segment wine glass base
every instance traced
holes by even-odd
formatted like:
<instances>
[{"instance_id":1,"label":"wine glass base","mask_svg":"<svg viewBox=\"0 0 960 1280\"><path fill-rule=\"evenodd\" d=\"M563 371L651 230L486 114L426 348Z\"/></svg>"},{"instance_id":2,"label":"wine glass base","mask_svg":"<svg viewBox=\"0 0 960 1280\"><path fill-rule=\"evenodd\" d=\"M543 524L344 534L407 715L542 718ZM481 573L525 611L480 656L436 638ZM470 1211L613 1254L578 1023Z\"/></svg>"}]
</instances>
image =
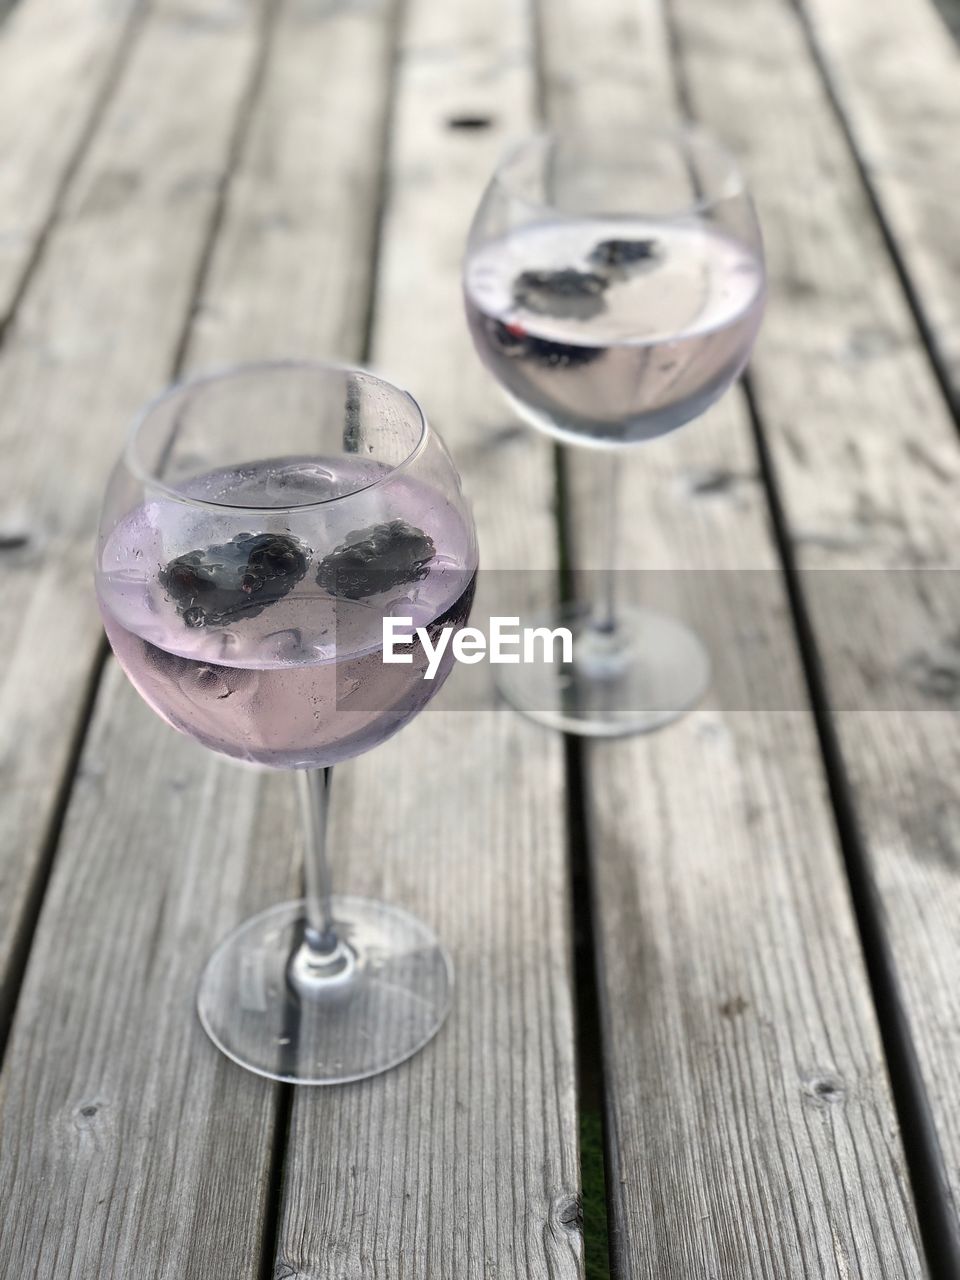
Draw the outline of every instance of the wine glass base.
<instances>
[{"instance_id":1,"label":"wine glass base","mask_svg":"<svg viewBox=\"0 0 960 1280\"><path fill-rule=\"evenodd\" d=\"M412 1056L436 1034L449 1011L453 980L451 959L434 934L422 922L397 907L358 897L336 896L330 900L336 932L344 944L346 963L331 966L330 975L306 983L297 974L304 971L292 961L302 953L306 905L303 900L281 903L247 920L221 942L206 966L198 989L197 1006L201 1023L216 1047L241 1066L266 1078L297 1084L335 1084L359 1080L388 1070Z\"/></svg>"},{"instance_id":2,"label":"wine glass base","mask_svg":"<svg viewBox=\"0 0 960 1280\"><path fill-rule=\"evenodd\" d=\"M700 639L678 620L647 609L625 605L618 610L616 632L602 633L591 624L591 611L582 604L563 605L545 616L522 620L528 626L571 629L573 663L561 663L559 644L555 646L558 661L496 666L496 679L499 692L512 707L537 723L574 735L594 737L620 737L652 732L681 717L701 700L710 685L710 658Z\"/></svg>"}]
</instances>

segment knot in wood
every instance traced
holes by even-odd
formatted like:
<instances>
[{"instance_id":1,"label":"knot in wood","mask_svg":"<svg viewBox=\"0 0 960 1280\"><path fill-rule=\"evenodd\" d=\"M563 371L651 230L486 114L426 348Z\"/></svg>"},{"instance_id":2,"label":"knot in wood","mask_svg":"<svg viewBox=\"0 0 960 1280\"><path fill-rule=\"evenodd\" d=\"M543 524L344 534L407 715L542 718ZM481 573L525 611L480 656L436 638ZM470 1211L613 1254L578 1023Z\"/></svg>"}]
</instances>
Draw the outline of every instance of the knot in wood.
<instances>
[{"instance_id":1,"label":"knot in wood","mask_svg":"<svg viewBox=\"0 0 960 1280\"><path fill-rule=\"evenodd\" d=\"M558 1218L561 1224L568 1229L579 1230L583 1228L583 1216L582 1203L579 1196L571 1196L560 1202L558 1209Z\"/></svg>"},{"instance_id":2,"label":"knot in wood","mask_svg":"<svg viewBox=\"0 0 960 1280\"><path fill-rule=\"evenodd\" d=\"M819 1104L832 1105L842 1102L845 1097L846 1089L843 1079L834 1073L826 1072L818 1072L808 1078L805 1082L805 1091Z\"/></svg>"}]
</instances>

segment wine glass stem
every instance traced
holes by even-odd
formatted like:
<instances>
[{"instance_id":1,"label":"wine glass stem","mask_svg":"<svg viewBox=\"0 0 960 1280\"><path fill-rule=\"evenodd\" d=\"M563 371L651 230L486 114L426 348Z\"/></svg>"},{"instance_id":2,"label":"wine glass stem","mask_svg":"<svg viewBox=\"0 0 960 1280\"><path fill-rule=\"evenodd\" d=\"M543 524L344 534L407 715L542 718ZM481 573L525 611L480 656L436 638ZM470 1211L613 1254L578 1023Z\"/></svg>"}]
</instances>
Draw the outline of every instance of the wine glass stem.
<instances>
[{"instance_id":1,"label":"wine glass stem","mask_svg":"<svg viewBox=\"0 0 960 1280\"><path fill-rule=\"evenodd\" d=\"M617 619L616 584L619 537L619 503L621 458L618 451L609 450L605 462L605 473L600 489L600 548L602 568L598 572L598 585L592 609L592 625L596 630L610 636L616 629Z\"/></svg>"},{"instance_id":2,"label":"wine glass stem","mask_svg":"<svg viewBox=\"0 0 960 1280\"><path fill-rule=\"evenodd\" d=\"M336 950L338 942L331 911L332 879L327 853L327 835L329 800L333 768L296 770L305 834L304 877L305 881L306 912L305 944L318 955L326 955Z\"/></svg>"}]
</instances>

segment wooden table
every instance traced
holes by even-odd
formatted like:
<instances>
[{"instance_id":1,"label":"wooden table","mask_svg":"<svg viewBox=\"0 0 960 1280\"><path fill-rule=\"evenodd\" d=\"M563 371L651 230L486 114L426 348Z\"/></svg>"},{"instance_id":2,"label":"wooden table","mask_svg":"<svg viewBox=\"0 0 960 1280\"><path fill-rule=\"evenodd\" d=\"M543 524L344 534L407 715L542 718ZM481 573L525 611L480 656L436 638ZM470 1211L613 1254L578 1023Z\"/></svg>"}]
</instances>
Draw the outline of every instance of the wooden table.
<instances>
[{"instance_id":1,"label":"wooden table","mask_svg":"<svg viewBox=\"0 0 960 1280\"><path fill-rule=\"evenodd\" d=\"M960 1143L960 657L949 580L960 542L960 455L952 412L960 385L957 48L933 0L544 0L304 0L10 0L0 33L0 572L6 606L0 613L0 1096L0 1275L5 1280L359 1280L575 1277L613 1275L715 1280L956 1276ZM749 380L695 427L642 451L630 466L626 563L673 570L759 571L766 586L743 623L746 641L792 691L779 707L709 704L659 736L601 744L567 743L498 707L428 712L389 744L340 771L332 832L342 887L406 904L434 924L454 951L459 983L449 1024L421 1055L378 1080L326 1091L276 1087L237 1070L209 1045L193 1014L194 981L215 941L245 914L297 892L299 845L289 778L238 770L172 733L143 706L106 655L91 592L90 547L105 478L133 409L173 375L255 356L297 354L373 361L416 390L454 451L475 506L486 567L552 570L559 560L553 450L512 421L470 349L459 302L458 265L470 212L503 144L541 119L624 130L686 110L728 138L750 174L767 236L772 300ZM844 646L823 570L902 569L924 638L918 657L862 624ZM893 707L844 695L904 670L935 672ZM590 499L578 464L564 485L566 542L578 558Z\"/></svg>"}]
</instances>

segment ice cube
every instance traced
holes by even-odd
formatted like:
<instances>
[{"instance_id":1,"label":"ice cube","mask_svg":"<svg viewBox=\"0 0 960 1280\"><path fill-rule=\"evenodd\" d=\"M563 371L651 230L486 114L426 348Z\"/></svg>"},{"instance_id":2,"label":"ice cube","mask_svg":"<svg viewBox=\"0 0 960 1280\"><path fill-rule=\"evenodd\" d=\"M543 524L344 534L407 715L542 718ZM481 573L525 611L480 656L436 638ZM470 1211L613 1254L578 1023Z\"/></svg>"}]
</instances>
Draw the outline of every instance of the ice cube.
<instances>
[{"instance_id":1,"label":"ice cube","mask_svg":"<svg viewBox=\"0 0 960 1280\"><path fill-rule=\"evenodd\" d=\"M321 464L314 462L300 461L285 465L272 467L267 477L264 488L266 497L279 506L294 506L323 500L331 495L336 482L335 474Z\"/></svg>"},{"instance_id":2,"label":"ice cube","mask_svg":"<svg viewBox=\"0 0 960 1280\"><path fill-rule=\"evenodd\" d=\"M299 628L289 628L270 633L264 637L264 646L269 649L270 655L276 661L294 662L304 654L304 645L302 633Z\"/></svg>"}]
</instances>

